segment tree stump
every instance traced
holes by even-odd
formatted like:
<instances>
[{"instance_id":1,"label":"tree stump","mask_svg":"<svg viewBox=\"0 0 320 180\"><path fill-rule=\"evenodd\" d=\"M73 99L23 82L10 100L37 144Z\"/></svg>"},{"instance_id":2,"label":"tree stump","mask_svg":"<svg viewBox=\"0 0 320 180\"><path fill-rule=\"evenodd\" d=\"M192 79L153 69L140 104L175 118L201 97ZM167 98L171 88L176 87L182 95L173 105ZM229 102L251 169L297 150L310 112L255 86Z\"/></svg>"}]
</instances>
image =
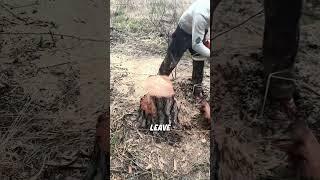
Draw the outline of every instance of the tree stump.
<instances>
[{"instance_id":1,"label":"tree stump","mask_svg":"<svg viewBox=\"0 0 320 180\"><path fill-rule=\"evenodd\" d=\"M162 97L152 96L148 94L141 98L140 102L140 106L139 117L140 127L146 129L150 129L151 125L161 125L165 125L169 124L173 128L177 126L179 122L178 120L178 116L179 110L176 101L174 97Z\"/></svg>"},{"instance_id":2,"label":"tree stump","mask_svg":"<svg viewBox=\"0 0 320 180\"><path fill-rule=\"evenodd\" d=\"M139 117L138 118L139 124L139 128L149 130L153 134L164 134L166 131L151 131L150 128L160 125L170 125L170 129L174 129L180 127L179 122L178 114L179 110L174 94L173 86L168 76L151 76L146 80L144 87L147 92L147 94L142 97L140 101Z\"/></svg>"}]
</instances>

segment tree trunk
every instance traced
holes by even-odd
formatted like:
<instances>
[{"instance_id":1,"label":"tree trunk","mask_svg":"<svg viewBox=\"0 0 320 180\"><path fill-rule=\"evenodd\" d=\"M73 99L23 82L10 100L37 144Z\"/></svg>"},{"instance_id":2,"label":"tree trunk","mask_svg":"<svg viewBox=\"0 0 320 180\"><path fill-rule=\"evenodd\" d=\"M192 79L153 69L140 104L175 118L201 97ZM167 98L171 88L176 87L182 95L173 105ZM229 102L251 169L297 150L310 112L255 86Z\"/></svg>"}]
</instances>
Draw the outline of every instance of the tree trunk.
<instances>
[{"instance_id":1,"label":"tree trunk","mask_svg":"<svg viewBox=\"0 0 320 180\"><path fill-rule=\"evenodd\" d=\"M145 85L145 90L148 92L141 98L140 102L139 117L138 115L139 128L149 131L154 135L158 135L167 140L169 135L171 140L174 135L167 131L151 131L149 127L155 127L155 125L170 125L170 130L180 127L179 120L178 116L179 110L174 94L173 86L168 76L153 76L148 78Z\"/></svg>"},{"instance_id":2,"label":"tree trunk","mask_svg":"<svg viewBox=\"0 0 320 180\"><path fill-rule=\"evenodd\" d=\"M140 101L139 120L140 124L140 128L146 129L150 129L151 124L152 125L163 125L170 124L172 129L178 126L179 126L179 121L178 117L179 109L177 105L177 103L174 97L175 96L165 97L152 96L148 94L143 97L142 97Z\"/></svg>"}]
</instances>

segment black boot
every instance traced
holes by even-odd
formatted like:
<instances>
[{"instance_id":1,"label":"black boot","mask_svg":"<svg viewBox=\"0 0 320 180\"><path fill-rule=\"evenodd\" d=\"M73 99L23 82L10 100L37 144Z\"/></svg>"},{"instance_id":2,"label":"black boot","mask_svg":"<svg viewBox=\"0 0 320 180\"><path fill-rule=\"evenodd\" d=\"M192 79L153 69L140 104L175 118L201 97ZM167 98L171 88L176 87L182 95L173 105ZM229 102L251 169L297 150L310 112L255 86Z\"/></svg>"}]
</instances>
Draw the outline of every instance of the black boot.
<instances>
[{"instance_id":1,"label":"black boot","mask_svg":"<svg viewBox=\"0 0 320 180\"><path fill-rule=\"evenodd\" d=\"M197 103L199 102L204 98L202 85L203 77L204 71L203 73L204 67L204 61L193 61L193 67L192 78L193 90L193 94L196 100L196 104Z\"/></svg>"}]
</instances>

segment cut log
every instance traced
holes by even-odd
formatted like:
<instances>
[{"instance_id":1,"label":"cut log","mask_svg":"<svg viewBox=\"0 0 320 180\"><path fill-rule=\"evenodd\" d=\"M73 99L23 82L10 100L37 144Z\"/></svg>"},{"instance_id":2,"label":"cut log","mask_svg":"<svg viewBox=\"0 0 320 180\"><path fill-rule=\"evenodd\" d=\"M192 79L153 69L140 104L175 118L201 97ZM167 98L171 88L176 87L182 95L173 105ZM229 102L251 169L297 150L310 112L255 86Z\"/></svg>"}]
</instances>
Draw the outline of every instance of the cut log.
<instances>
[{"instance_id":1,"label":"cut log","mask_svg":"<svg viewBox=\"0 0 320 180\"><path fill-rule=\"evenodd\" d=\"M166 125L170 125L170 128L173 129L179 127L179 121L178 116L179 110L174 94L173 86L168 76L150 76L145 83L145 89L147 94L142 97L140 101L139 117L138 120L140 124L140 128L144 129L149 130L151 126ZM161 135L161 132L151 131L154 135L156 133Z\"/></svg>"}]
</instances>

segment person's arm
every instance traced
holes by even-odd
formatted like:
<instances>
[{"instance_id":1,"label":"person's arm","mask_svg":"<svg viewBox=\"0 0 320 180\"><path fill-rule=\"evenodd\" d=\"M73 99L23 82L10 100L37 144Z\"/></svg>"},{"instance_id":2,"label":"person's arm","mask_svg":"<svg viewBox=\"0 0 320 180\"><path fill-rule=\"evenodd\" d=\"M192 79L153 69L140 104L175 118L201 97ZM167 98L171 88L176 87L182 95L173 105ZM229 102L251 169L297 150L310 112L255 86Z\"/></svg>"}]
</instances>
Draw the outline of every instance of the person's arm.
<instances>
[{"instance_id":1,"label":"person's arm","mask_svg":"<svg viewBox=\"0 0 320 180\"><path fill-rule=\"evenodd\" d=\"M210 57L210 49L205 46L203 42L203 41L205 34L205 30L208 26L207 27L207 22L204 17L200 14L198 14L194 17L193 21L192 30L192 49L199 53L201 55L206 57Z\"/></svg>"}]
</instances>

